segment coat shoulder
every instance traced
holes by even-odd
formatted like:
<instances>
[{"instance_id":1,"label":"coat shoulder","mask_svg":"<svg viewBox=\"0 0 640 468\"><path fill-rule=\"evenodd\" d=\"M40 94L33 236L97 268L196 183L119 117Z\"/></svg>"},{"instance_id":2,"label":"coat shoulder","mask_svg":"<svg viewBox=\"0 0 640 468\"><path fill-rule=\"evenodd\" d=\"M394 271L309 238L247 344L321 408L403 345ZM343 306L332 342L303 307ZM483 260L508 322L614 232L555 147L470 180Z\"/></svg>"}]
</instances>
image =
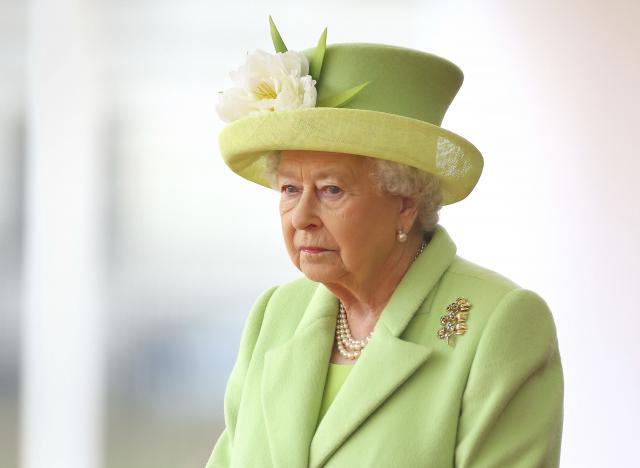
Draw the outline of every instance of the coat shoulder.
<instances>
[{"instance_id":1,"label":"coat shoulder","mask_svg":"<svg viewBox=\"0 0 640 468\"><path fill-rule=\"evenodd\" d=\"M459 296L465 298L470 304L475 327L479 332L494 315L500 316L494 320L505 320L513 324L522 322L530 324L542 319L546 324L546 328L553 327L553 319L547 304L536 292L522 287L516 282L501 274L460 257L456 256L442 277L434 299L436 309L445 311L447 304L454 302Z\"/></svg>"},{"instance_id":2,"label":"coat shoulder","mask_svg":"<svg viewBox=\"0 0 640 468\"><path fill-rule=\"evenodd\" d=\"M454 302L459 298L464 298L469 302L476 327L483 327L502 300L512 292L522 289L516 282L501 274L456 255L447 269L443 274L433 296L433 303L423 311L428 312L433 308L444 313L448 305Z\"/></svg>"},{"instance_id":3,"label":"coat shoulder","mask_svg":"<svg viewBox=\"0 0 640 468\"><path fill-rule=\"evenodd\" d=\"M517 283L505 276L493 270L482 266L456 255L446 272L445 276L451 277L451 279L455 279L480 283L487 287L499 290L509 290L520 287Z\"/></svg>"},{"instance_id":4,"label":"coat shoulder","mask_svg":"<svg viewBox=\"0 0 640 468\"><path fill-rule=\"evenodd\" d=\"M508 293L516 289L522 288L517 283L505 276L493 270L482 266L456 255L448 268L442 276L440 285L442 289L448 290L453 289L460 291L465 291L487 301L498 301Z\"/></svg>"}]
</instances>

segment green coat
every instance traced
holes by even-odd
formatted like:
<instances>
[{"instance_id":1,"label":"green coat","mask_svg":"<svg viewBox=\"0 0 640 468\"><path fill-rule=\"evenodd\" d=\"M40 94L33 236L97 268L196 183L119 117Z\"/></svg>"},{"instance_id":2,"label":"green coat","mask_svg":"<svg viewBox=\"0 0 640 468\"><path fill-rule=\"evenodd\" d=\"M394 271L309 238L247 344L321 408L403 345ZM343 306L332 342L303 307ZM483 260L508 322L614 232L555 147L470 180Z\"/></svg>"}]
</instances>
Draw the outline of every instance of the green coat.
<instances>
[{"instance_id":1,"label":"green coat","mask_svg":"<svg viewBox=\"0 0 640 468\"><path fill-rule=\"evenodd\" d=\"M303 278L268 290L255 303L243 331L237 360L229 378L224 401L226 427L214 447L206 468L223 467L248 468L275 467L279 468L442 467L478 468L557 467L559 463L563 407L563 377L554 322L546 303L538 295L493 272L458 257L455 245L443 227L438 226L430 243L406 273L380 317L373 336L315 431L334 335L339 301L324 285ZM454 347L437 336L441 317L459 296L471 303L465 334L456 336Z\"/></svg>"}]
</instances>

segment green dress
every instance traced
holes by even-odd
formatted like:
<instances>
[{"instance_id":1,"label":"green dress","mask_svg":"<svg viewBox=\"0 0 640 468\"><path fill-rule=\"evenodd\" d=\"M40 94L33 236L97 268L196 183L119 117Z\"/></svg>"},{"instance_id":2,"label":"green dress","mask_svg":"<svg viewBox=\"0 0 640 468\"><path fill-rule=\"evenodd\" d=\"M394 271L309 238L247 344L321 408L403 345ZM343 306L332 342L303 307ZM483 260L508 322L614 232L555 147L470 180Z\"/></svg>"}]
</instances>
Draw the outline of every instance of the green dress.
<instances>
[{"instance_id":1,"label":"green dress","mask_svg":"<svg viewBox=\"0 0 640 468\"><path fill-rule=\"evenodd\" d=\"M318 425L331 404L348 375L353 366L350 364L339 364L330 362L329 364L328 371L323 394L320 412L316 426Z\"/></svg>"}]
</instances>

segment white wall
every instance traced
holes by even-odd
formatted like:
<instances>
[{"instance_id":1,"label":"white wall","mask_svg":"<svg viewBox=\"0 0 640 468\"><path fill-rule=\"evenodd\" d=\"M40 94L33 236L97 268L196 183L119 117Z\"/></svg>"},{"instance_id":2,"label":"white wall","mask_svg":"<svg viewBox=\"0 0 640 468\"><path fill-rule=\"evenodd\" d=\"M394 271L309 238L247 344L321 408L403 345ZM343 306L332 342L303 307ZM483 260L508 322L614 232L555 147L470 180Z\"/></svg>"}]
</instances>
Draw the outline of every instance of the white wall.
<instances>
[{"instance_id":1,"label":"white wall","mask_svg":"<svg viewBox=\"0 0 640 468\"><path fill-rule=\"evenodd\" d=\"M256 48L271 49L266 16L272 13L290 49L311 47L327 25L329 42L383 42L425 50L451 59L465 71L465 81L442 125L468 138L485 154L485 170L476 189L464 202L442 209L441 218L463 257L497 271L542 295L552 308L557 325L566 382L562 467L632 466L636 461L632 448L625 448L639 434L632 424L640 418L637 399L640 357L638 308L635 304L640 223L636 200L640 198L636 175L640 167L634 145L640 103L639 2L622 0L509 1L505 0L370 1L318 2L252 1L223 2L138 0L133 2L99 2L101 15L96 31L103 40L104 54L97 58L107 84L95 101L106 102L109 136L103 145L109 160L104 174L108 212L102 211L107 227L109 297L106 324L115 369L139 359L150 335L161 343L187 334L179 326L213 328L229 337L215 353L190 346L203 362L209 360L217 389L210 398L183 393L203 405L221 410L225 375L233 360L240 329L250 304L264 288L297 277L281 244L275 195L228 172L217 152L216 134L223 127L214 110L216 92L232 85L227 73L241 64L245 51ZM158 440L134 439L124 458L139 448L142 460L158 468L163 460L149 461L152 446L156 453L191 453L198 461L216 438L212 435L195 447L174 445L178 432L159 445ZM140 392L141 406L163 392L160 385ZM111 384L125 386L126 372L115 371ZM190 392L194 381L185 378L182 392ZM172 427L166 419L154 425ZM100 235L88 239L99 245Z\"/></svg>"}]
</instances>

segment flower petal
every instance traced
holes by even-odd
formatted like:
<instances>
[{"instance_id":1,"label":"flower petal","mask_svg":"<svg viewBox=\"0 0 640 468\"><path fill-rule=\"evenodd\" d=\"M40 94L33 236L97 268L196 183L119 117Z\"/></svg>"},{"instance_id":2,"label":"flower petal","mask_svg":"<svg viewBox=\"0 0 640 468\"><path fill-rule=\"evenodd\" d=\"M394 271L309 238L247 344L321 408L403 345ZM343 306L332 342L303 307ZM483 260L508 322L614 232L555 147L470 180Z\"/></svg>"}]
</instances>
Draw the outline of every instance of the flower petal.
<instances>
[{"instance_id":1,"label":"flower petal","mask_svg":"<svg viewBox=\"0 0 640 468\"><path fill-rule=\"evenodd\" d=\"M216 105L216 110L221 119L226 122L231 122L247 115L256 108L255 102L242 88L232 88L224 92L219 93Z\"/></svg>"},{"instance_id":2,"label":"flower petal","mask_svg":"<svg viewBox=\"0 0 640 468\"><path fill-rule=\"evenodd\" d=\"M316 82L309 74L309 61L302 52L294 51L272 54L259 49L247 54L244 65L230 73L232 79L238 86L220 94L216 107L218 113L223 120L229 122L245 116L260 113L294 109L304 107L315 107L317 98Z\"/></svg>"}]
</instances>

